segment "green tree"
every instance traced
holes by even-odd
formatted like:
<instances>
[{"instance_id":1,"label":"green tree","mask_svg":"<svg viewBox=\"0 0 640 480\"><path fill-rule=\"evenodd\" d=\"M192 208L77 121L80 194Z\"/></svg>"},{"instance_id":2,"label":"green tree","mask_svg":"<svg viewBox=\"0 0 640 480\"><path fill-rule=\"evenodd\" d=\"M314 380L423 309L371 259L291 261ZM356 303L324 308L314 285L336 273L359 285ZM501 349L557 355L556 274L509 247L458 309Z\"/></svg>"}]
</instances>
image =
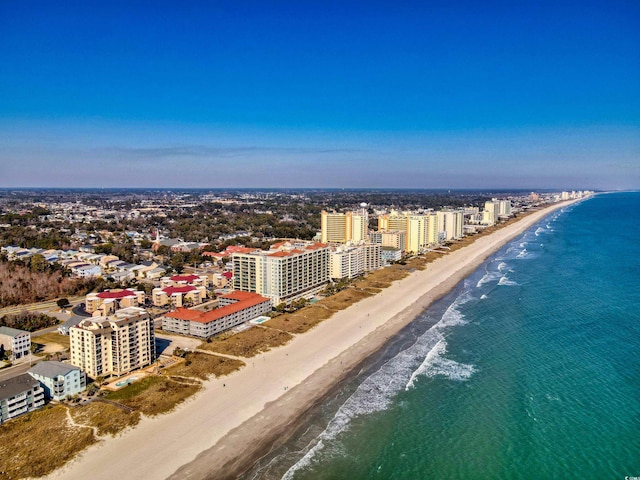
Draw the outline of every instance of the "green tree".
<instances>
[{"instance_id":1,"label":"green tree","mask_svg":"<svg viewBox=\"0 0 640 480\"><path fill-rule=\"evenodd\" d=\"M37 273L41 273L47 271L48 263L43 255L39 254L34 254L31 258L29 267L31 271Z\"/></svg>"},{"instance_id":2,"label":"green tree","mask_svg":"<svg viewBox=\"0 0 640 480\"><path fill-rule=\"evenodd\" d=\"M56 304L57 302L58 307L62 309L65 308L70 305L69 300L66 298L62 298L58 300L57 300Z\"/></svg>"},{"instance_id":3,"label":"green tree","mask_svg":"<svg viewBox=\"0 0 640 480\"><path fill-rule=\"evenodd\" d=\"M108 255L112 253L114 247L114 243L103 243L105 244L98 245L94 247L94 250L96 254L100 254L100 253Z\"/></svg>"},{"instance_id":4,"label":"green tree","mask_svg":"<svg viewBox=\"0 0 640 480\"><path fill-rule=\"evenodd\" d=\"M170 265L177 273L181 273L183 271L184 267L185 259L184 255L180 251L172 256L170 263Z\"/></svg>"}]
</instances>

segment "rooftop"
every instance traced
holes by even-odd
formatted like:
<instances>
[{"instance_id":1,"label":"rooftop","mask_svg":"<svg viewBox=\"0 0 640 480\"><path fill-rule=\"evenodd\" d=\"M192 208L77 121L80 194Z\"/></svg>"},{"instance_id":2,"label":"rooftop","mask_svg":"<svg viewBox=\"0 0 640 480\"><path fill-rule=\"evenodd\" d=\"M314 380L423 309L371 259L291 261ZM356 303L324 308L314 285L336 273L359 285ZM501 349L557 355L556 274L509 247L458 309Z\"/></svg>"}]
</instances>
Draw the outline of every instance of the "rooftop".
<instances>
[{"instance_id":1,"label":"rooftop","mask_svg":"<svg viewBox=\"0 0 640 480\"><path fill-rule=\"evenodd\" d=\"M222 297L227 298L235 298L239 300L235 303L218 308L208 312L201 311L183 308L179 308L172 312L167 313L166 316L183 320L194 321L200 323L208 323L264 302L269 302L269 299L257 294L248 292L234 292Z\"/></svg>"},{"instance_id":2,"label":"rooftop","mask_svg":"<svg viewBox=\"0 0 640 480\"><path fill-rule=\"evenodd\" d=\"M50 378L54 378L58 376L67 374L70 371L76 370L80 370L80 368L72 365L67 364L57 361L43 361L38 363L29 369L29 373L33 373L39 375Z\"/></svg>"},{"instance_id":3,"label":"rooftop","mask_svg":"<svg viewBox=\"0 0 640 480\"><path fill-rule=\"evenodd\" d=\"M13 328L4 326L0 326L0 335L6 335L11 337L15 337L22 334L28 334L30 333L26 331Z\"/></svg>"},{"instance_id":4,"label":"rooftop","mask_svg":"<svg viewBox=\"0 0 640 480\"><path fill-rule=\"evenodd\" d=\"M39 382L28 374L26 373L0 381L0 400L8 399L39 385Z\"/></svg>"}]
</instances>

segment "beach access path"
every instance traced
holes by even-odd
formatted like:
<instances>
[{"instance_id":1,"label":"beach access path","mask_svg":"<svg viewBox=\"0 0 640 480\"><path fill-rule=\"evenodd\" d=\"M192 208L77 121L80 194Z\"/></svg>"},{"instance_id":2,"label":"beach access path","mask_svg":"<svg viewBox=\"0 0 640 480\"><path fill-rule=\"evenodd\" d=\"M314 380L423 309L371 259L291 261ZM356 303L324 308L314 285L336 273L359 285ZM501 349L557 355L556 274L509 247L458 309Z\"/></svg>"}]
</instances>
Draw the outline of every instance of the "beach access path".
<instances>
[{"instance_id":1,"label":"beach access path","mask_svg":"<svg viewBox=\"0 0 640 480\"><path fill-rule=\"evenodd\" d=\"M65 466L46 478L71 480L127 478L163 479L233 478L267 450L276 439L283 438L283 432L349 371L378 349L393 335L413 320L433 302L449 291L503 245L552 212L574 202L569 201L555 204L530 214L490 234L479 238L470 245L443 256L428 264L426 270L416 271L377 294L333 315L313 329L296 337L287 345L245 360L246 366L230 375L206 382L202 391L186 401L170 414L142 419L137 427L90 447Z\"/></svg>"}]
</instances>

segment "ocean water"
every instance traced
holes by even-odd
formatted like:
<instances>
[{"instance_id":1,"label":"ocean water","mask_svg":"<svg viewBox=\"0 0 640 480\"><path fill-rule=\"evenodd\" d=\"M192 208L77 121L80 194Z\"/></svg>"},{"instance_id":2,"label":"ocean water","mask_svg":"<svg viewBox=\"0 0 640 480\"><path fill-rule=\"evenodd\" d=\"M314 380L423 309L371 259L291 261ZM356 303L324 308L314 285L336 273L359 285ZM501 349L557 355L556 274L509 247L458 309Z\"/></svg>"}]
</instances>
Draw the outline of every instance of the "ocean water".
<instances>
[{"instance_id":1,"label":"ocean water","mask_svg":"<svg viewBox=\"0 0 640 480\"><path fill-rule=\"evenodd\" d=\"M243 478L326 479L616 479L640 475L640 223L636 218L640 209L640 192L599 195L554 213L500 250L448 295L436 303L337 388L304 421L288 443L260 461Z\"/></svg>"}]
</instances>

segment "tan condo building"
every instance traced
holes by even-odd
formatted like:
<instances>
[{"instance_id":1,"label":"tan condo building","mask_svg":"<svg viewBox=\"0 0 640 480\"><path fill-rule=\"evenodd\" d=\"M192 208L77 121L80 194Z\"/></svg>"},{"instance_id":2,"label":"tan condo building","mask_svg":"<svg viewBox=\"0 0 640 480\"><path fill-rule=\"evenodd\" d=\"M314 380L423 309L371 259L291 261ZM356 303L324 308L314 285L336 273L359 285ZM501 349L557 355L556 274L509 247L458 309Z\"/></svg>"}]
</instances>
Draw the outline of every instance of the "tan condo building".
<instances>
[{"instance_id":1,"label":"tan condo building","mask_svg":"<svg viewBox=\"0 0 640 480\"><path fill-rule=\"evenodd\" d=\"M144 309L137 307L130 307L116 311L113 315L105 317L96 317L82 321L77 326L69 328L71 353L71 363L79 367L91 377L106 376L114 375L119 376L151 364L155 359L155 341L153 321Z\"/></svg>"}]
</instances>

